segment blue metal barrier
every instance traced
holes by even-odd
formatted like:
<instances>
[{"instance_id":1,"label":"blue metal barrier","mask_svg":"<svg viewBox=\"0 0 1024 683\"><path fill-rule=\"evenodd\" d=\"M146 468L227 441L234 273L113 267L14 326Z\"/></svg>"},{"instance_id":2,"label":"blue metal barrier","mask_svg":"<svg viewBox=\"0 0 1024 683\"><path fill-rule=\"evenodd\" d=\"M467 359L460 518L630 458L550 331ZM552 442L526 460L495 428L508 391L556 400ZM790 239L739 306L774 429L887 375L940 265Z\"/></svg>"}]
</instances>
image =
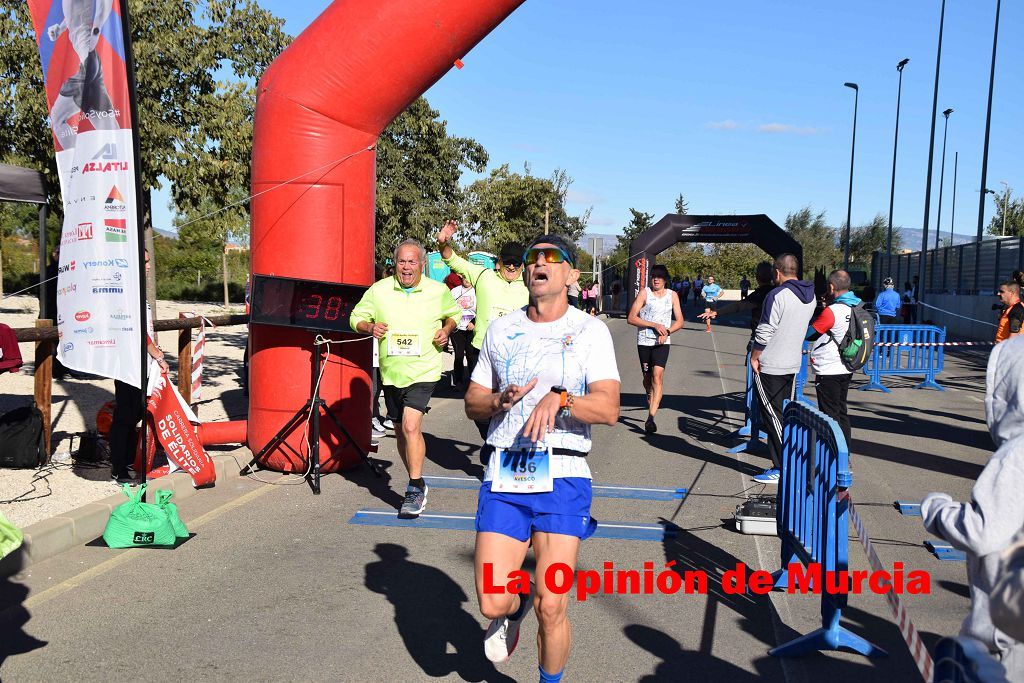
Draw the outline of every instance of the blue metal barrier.
<instances>
[{"instance_id":1,"label":"blue metal barrier","mask_svg":"<svg viewBox=\"0 0 1024 683\"><path fill-rule=\"evenodd\" d=\"M942 371L944 363L944 347L933 345L945 342L946 329L928 325L877 325L876 330L876 340L872 355L867 364L862 368L871 381L866 385L859 387L860 390L879 390L887 393L891 391L881 383L881 377L886 375L905 376L923 376L924 380L914 388L920 389L927 388L945 391L935 380L936 375ZM922 346L878 346L883 343L920 344Z\"/></svg>"},{"instance_id":2,"label":"blue metal barrier","mask_svg":"<svg viewBox=\"0 0 1024 683\"><path fill-rule=\"evenodd\" d=\"M745 412L745 422L743 427L733 433L733 437L748 439L744 442L728 450L728 453L738 453L748 451L753 451L762 445L761 438L766 439L767 435L761 428L760 404L755 392L752 369L750 365L750 356L748 351L745 363L746 367Z\"/></svg>"},{"instance_id":3,"label":"blue metal barrier","mask_svg":"<svg viewBox=\"0 0 1024 683\"><path fill-rule=\"evenodd\" d=\"M803 392L808 379L809 369L809 355L810 351L813 346L813 342L805 342L804 345L800 369L796 375L794 382L794 400L816 408L816 404L805 396Z\"/></svg>"},{"instance_id":4,"label":"blue metal barrier","mask_svg":"<svg viewBox=\"0 0 1024 683\"><path fill-rule=\"evenodd\" d=\"M845 493L852 483L852 474L849 470L847 444L837 423L817 410L794 400L786 404L783 415L784 433L782 463L777 506L777 528L782 545L780 570L774 573L776 590L787 588L790 578L788 568L792 563L820 564L823 585L815 586L821 593L822 628L768 651L772 656L799 656L812 651L846 649L871 657L887 655L885 651L840 626L842 610L847 604L846 593L831 594L826 590L828 572L845 573L848 568L848 501Z\"/></svg>"}]
</instances>

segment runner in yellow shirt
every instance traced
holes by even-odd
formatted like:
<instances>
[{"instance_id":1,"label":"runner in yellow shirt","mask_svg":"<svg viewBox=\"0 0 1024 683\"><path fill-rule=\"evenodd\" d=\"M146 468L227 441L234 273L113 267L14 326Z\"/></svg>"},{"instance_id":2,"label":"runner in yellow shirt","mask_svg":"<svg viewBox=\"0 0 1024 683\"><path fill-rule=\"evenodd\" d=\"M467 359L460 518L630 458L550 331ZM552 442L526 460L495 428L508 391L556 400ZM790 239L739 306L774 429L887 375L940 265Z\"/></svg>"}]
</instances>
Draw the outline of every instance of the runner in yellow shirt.
<instances>
[{"instance_id":1,"label":"runner in yellow shirt","mask_svg":"<svg viewBox=\"0 0 1024 683\"><path fill-rule=\"evenodd\" d=\"M395 275L377 282L368 289L349 317L354 331L373 335L379 343L380 370L388 416L401 427L395 429L399 452L410 478L399 516L409 517L419 515L426 506L427 487L422 478L422 465L426 450L422 430L422 421L435 385L441 376L443 364L442 351L450 334L456 327L460 309L443 283L422 276L427 252L417 240L406 239L395 250Z\"/></svg>"},{"instance_id":2,"label":"runner in yellow shirt","mask_svg":"<svg viewBox=\"0 0 1024 683\"><path fill-rule=\"evenodd\" d=\"M451 245L451 238L458 228L455 220L448 220L438 234L437 239L444 262L455 272L469 279L476 291L477 303L474 334L469 351L469 372L471 376L488 327L495 320L514 311L524 308L529 303L529 293L522 278L524 246L518 243L509 243L500 248L499 259L494 269L489 269L471 262L455 253ZM482 438L486 438L488 426L486 419L475 422Z\"/></svg>"}]
</instances>

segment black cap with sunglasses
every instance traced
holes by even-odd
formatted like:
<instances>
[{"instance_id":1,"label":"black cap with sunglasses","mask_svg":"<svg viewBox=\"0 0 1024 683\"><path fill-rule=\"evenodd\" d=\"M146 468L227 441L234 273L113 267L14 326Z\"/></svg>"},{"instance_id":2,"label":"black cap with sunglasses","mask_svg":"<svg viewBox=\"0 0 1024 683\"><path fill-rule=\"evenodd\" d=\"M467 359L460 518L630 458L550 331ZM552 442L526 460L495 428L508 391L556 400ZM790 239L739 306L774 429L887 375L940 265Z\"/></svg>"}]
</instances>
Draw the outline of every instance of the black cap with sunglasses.
<instances>
[{"instance_id":1,"label":"black cap with sunglasses","mask_svg":"<svg viewBox=\"0 0 1024 683\"><path fill-rule=\"evenodd\" d=\"M562 251L567 257L573 268L575 268L577 261L577 253L576 246L573 242L558 234L549 234L547 235L540 235L533 240L527 248L523 255L523 260L528 262L526 254L537 245L542 244L548 244L556 247Z\"/></svg>"},{"instance_id":2,"label":"black cap with sunglasses","mask_svg":"<svg viewBox=\"0 0 1024 683\"><path fill-rule=\"evenodd\" d=\"M504 245L500 251L499 258L503 264L516 267L522 264L523 260L523 255L525 250L522 244L517 242Z\"/></svg>"}]
</instances>

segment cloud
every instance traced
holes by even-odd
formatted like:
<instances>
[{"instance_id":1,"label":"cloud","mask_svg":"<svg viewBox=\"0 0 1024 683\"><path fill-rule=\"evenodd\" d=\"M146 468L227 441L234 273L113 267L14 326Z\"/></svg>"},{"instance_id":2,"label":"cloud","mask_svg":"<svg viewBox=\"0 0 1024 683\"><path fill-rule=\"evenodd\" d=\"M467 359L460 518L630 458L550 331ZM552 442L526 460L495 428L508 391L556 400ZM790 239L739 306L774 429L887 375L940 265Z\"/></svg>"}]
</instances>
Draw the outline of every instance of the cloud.
<instances>
[{"instance_id":1,"label":"cloud","mask_svg":"<svg viewBox=\"0 0 1024 683\"><path fill-rule=\"evenodd\" d=\"M743 125L731 119L727 119L722 121L712 122L705 124L705 127L713 130L735 130L744 128Z\"/></svg>"},{"instance_id":2,"label":"cloud","mask_svg":"<svg viewBox=\"0 0 1024 683\"><path fill-rule=\"evenodd\" d=\"M593 204L600 203L604 201L603 197L591 192L580 190L569 189L566 194L566 202L582 204Z\"/></svg>"},{"instance_id":3,"label":"cloud","mask_svg":"<svg viewBox=\"0 0 1024 683\"><path fill-rule=\"evenodd\" d=\"M757 132L773 134L794 134L800 136L811 136L823 133L825 129L811 126L798 126L793 124L773 123L759 124L756 128Z\"/></svg>"}]
</instances>

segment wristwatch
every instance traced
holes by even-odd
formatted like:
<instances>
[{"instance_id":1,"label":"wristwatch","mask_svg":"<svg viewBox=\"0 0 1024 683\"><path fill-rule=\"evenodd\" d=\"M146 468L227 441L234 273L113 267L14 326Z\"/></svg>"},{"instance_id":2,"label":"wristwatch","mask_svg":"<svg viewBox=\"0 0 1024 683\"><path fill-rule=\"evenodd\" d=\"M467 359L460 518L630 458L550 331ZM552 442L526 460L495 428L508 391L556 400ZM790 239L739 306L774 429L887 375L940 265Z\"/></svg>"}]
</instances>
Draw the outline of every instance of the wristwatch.
<instances>
[{"instance_id":1,"label":"wristwatch","mask_svg":"<svg viewBox=\"0 0 1024 683\"><path fill-rule=\"evenodd\" d=\"M556 385L551 387L551 392L559 395L560 399L560 414L564 417L569 416L572 403L572 396L569 394L567 389L562 386Z\"/></svg>"}]
</instances>

